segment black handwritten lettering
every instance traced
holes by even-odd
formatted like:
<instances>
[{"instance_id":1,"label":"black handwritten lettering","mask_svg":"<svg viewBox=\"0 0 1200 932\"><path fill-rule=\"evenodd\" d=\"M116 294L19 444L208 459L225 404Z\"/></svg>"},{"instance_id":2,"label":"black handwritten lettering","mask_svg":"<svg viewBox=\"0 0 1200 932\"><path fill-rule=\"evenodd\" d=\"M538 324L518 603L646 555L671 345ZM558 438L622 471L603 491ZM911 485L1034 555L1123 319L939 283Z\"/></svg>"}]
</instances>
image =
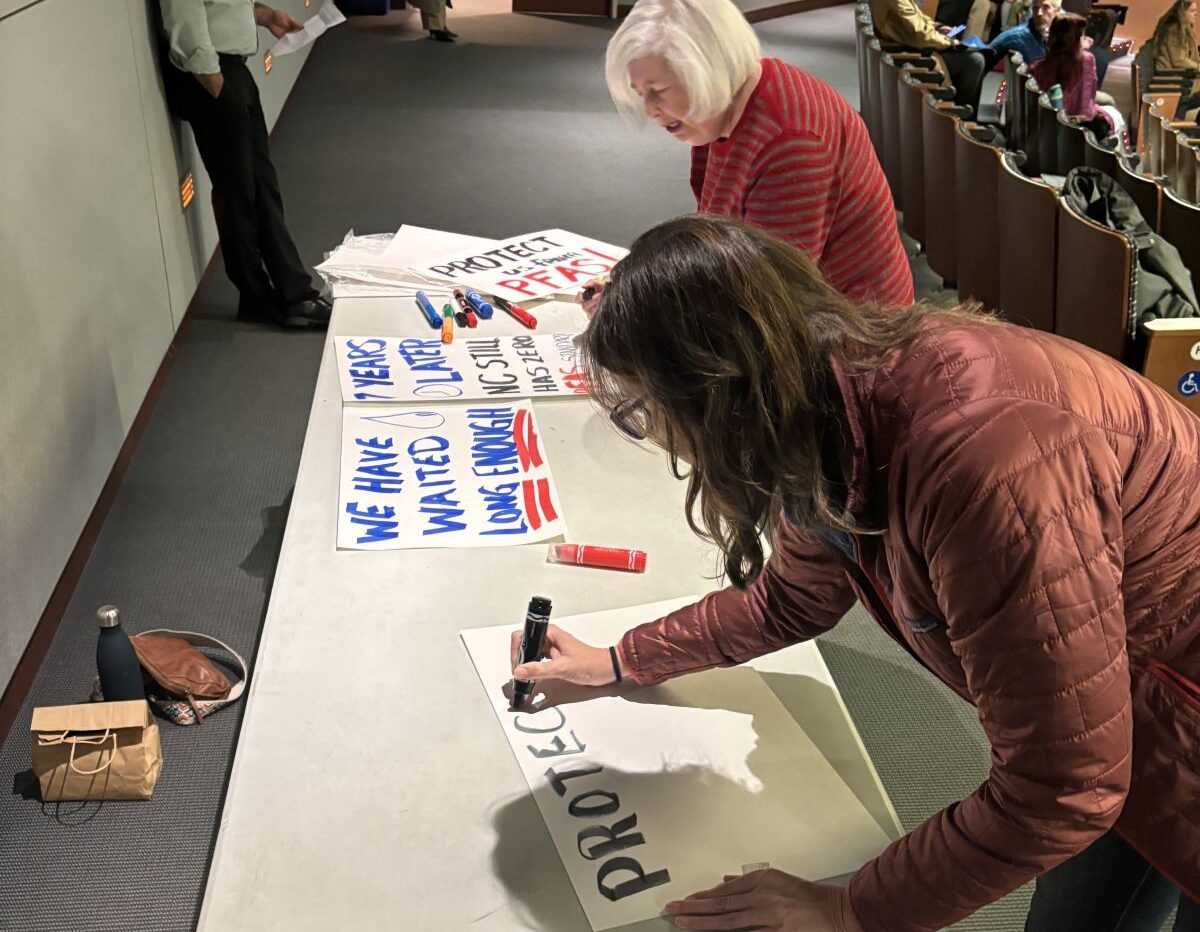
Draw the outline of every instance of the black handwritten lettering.
<instances>
[{"instance_id":1,"label":"black handwritten lettering","mask_svg":"<svg viewBox=\"0 0 1200 932\"><path fill-rule=\"evenodd\" d=\"M568 805L568 811L570 815L581 818L610 815L620 810L620 802L617 794L606 790L589 790L575 797ZM607 801L597 804L585 804L588 799L595 798L603 798Z\"/></svg>"},{"instance_id":2,"label":"black handwritten lettering","mask_svg":"<svg viewBox=\"0 0 1200 932\"><path fill-rule=\"evenodd\" d=\"M636 813L614 823L611 827L600 825L590 826L583 829L577 834L577 847L581 856L589 860L597 860L615 852L645 844L644 836L639 832L628 833L638 825ZM598 843L590 845L585 851L585 842L595 838L604 839Z\"/></svg>"},{"instance_id":3,"label":"black handwritten lettering","mask_svg":"<svg viewBox=\"0 0 1200 932\"><path fill-rule=\"evenodd\" d=\"M566 756L581 753L586 749L586 745L579 741L573 730L569 733L571 740L575 743L576 747L568 747L561 737L555 736L549 748L536 748L532 745L527 745L527 749L538 759L542 759Z\"/></svg>"},{"instance_id":4,"label":"black handwritten lettering","mask_svg":"<svg viewBox=\"0 0 1200 932\"><path fill-rule=\"evenodd\" d=\"M639 862L632 858L623 856L614 858L603 864L597 874L597 886L600 893L611 901L615 902L626 897L666 883L670 883L670 872L664 869L647 874ZM636 876L612 886L606 884L607 878L616 872L630 872Z\"/></svg>"},{"instance_id":5,"label":"black handwritten lettering","mask_svg":"<svg viewBox=\"0 0 1200 932\"><path fill-rule=\"evenodd\" d=\"M518 731L531 734L545 734L555 732L566 723L566 718L564 713L557 707L550 707L552 708L541 710L530 717L535 717L550 712L555 713L558 717L558 723L549 728L539 727L532 727L521 724L522 715L519 714L514 717L513 724Z\"/></svg>"},{"instance_id":6,"label":"black handwritten lettering","mask_svg":"<svg viewBox=\"0 0 1200 932\"><path fill-rule=\"evenodd\" d=\"M602 772L604 767L598 766L590 767L585 764L582 768L563 771L557 771L552 766L545 771L545 775L551 786L560 797L565 795L566 791L565 782L576 777L592 775ZM565 724L565 715L563 720Z\"/></svg>"}]
</instances>

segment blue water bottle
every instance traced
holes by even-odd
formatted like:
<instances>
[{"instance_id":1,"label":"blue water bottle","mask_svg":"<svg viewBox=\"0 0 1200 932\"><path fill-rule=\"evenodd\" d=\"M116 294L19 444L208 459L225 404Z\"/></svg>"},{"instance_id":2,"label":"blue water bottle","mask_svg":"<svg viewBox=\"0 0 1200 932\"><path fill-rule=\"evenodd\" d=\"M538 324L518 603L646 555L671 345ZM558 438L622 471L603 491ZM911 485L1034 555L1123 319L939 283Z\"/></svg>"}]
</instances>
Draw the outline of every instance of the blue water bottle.
<instances>
[{"instance_id":1,"label":"blue water bottle","mask_svg":"<svg viewBox=\"0 0 1200 932\"><path fill-rule=\"evenodd\" d=\"M104 701L144 700L145 696L140 665L131 641L120 625L118 607L106 604L97 610L97 617L101 629L97 645L97 667Z\"/></svg>"}]
</instances>

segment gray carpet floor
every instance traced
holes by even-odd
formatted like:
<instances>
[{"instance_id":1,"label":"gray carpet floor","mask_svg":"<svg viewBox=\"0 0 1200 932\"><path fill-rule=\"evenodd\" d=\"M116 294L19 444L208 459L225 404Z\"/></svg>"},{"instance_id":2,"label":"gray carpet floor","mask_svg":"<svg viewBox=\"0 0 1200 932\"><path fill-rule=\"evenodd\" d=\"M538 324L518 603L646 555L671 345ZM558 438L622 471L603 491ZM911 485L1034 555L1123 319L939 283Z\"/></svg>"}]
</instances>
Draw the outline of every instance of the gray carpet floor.
<instances>
[{"instance_id":1,"label":"gray carpet floor","mask_svg":"<svg viewBox=\"0 0 1200 932\"><path fill-rule=\"evenodd\" d=\"M30 782L27 732L32 706L83 701L94 671L95 606L114 601L132 632L158 626L205 630L252 656L268 598L322 346L321 335L284 333L234 321L235 292L219 274L199 297L192 326L53 645L0 755L0 767L12 791L0 798L0 929L11 932L117 929L172 932L194 928L242 711L240 703L196 729L163 725L165 769L152 802L43 805ZM603 48L614 27L606 21L511 15L468 15L471 0L459 0L450 23L463 37L454 47L423 40L410 14L352 21L319 41L274 134L272 145L295 237L305 260L315 263L352 228L359 233L388 231L408 223L494 237L556 225L622 245L660 219L691 210L687 149L661 133L631 128L614 115L602 77ZM972 790L987 774L986 746L973 712L919 670L858 610L821 645L903 822L909 828ZM761 24L766 51L824 77L857 104L851 8L844 7ZM1019 930L1027 894L1018 893L958 926L963 930ZM922 259L913 259L920 293L946 300Z\"/></svg>"}]
</instances>

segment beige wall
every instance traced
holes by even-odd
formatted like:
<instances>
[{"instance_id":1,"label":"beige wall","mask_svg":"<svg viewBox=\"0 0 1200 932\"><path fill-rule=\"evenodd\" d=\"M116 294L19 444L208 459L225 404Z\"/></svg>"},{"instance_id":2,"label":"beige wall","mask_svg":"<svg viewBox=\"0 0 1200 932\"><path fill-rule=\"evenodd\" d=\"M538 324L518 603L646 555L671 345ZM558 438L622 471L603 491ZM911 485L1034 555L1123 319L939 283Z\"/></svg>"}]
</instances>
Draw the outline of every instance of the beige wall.
<instances>
[{"instance_id":1,"label":"beige wall","mask_svg":"<svg viewBox=\"0 0 1200 932\"><path fill-rule=\"evenodd\" d=\"M6 685L62 571L216 244L207 181L189 131L171 120L164 105L148 0L0 0L0 689ZM278 60L267 76L260 55L249 63L260 84L268 124L272 126L306 56L301 53ZM190 169L197 182L197 197L186 212L179 205L179 180ZM303 0L281 0L275 5L304 17ZM260 29L261 45L272 39Z\"/></svg>"}]
</instances>

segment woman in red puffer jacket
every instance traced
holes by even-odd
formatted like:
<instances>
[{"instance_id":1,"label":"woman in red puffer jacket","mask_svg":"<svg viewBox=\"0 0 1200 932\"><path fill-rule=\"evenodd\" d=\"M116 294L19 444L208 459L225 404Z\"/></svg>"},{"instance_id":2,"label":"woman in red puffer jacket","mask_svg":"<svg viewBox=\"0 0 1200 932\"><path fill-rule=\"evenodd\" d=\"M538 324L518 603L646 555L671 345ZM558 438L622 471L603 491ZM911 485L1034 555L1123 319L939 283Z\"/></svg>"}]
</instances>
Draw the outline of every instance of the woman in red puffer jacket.
<instances>
[{"instance_id":1,"label":"woman in red puffer jacket","mask_svg":"<svg viewBox=\"0 0 1200 932\"><path fill-rule=\"evenodd\" d=\"M667 222L643 235L615 270L581 344L594 395L620 428L689 463L688 498L693 525L721 547L731 587L628 632L614 648L588 646L553 627L547 644L555 659L518 668L518 677L603 685L620 675L643 685L709 667L736 664L828 631L858 599L897 643L977 710L992 747L992 772L975 793L932 817L860 869L844 892L774 871L755 872L667 907L679 928L921 932L942 929L1036 877L1029 931L1156 929L1177 904L1178 930L1199 928L1200 873L1200 420L1132 370L1071 341L955 310L859 306L837 295L800 251L731 219L693 216ZM775 542L768 559L761 534Z\"/></svg>"}]
</instances>

